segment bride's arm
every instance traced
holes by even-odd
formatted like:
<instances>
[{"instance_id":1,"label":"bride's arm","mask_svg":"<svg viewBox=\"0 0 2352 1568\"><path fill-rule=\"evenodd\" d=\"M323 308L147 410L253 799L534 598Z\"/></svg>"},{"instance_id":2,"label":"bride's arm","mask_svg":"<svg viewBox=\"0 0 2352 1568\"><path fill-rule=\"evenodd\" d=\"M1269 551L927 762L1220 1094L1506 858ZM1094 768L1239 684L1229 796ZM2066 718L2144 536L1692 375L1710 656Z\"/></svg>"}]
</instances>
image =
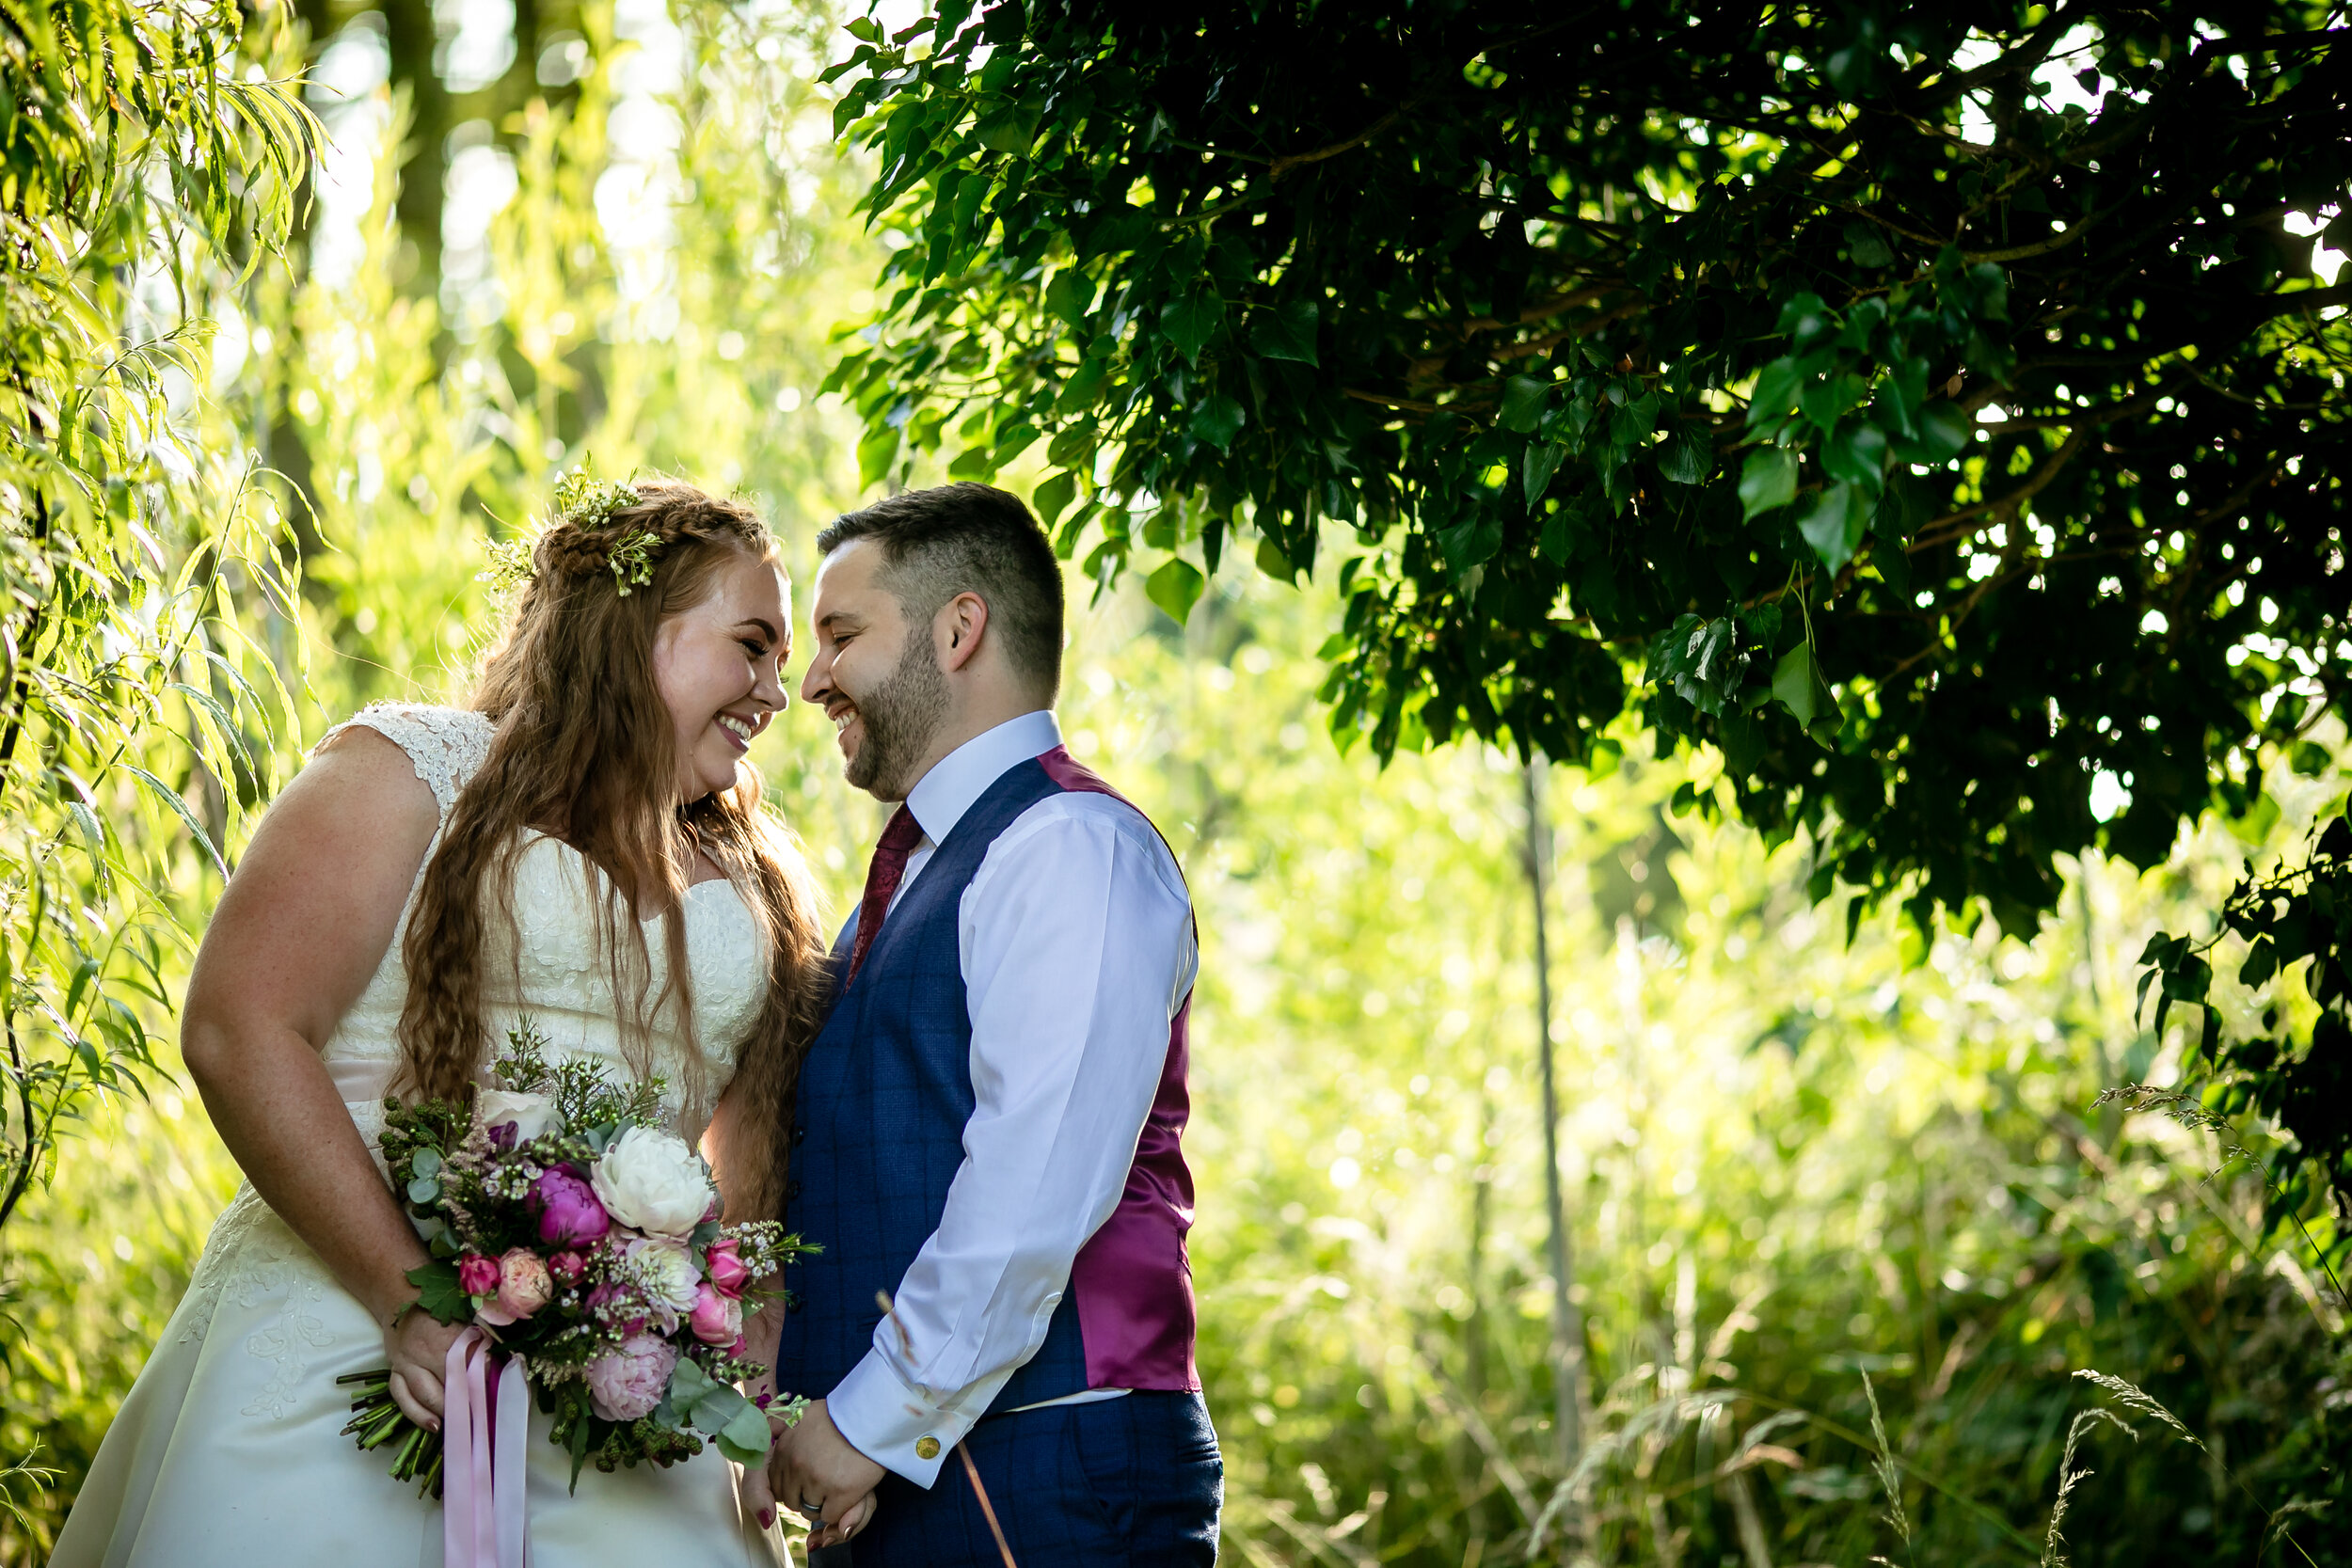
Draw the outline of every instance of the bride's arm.
<instances>
[{"instance_id":1,"label":"bride's arm","mask_svg":"<svg viewBox=\"0 0 2352 1568\"><path fill-rule=\"evenodd\" d=\"M320 1054L373 974L391 941L409 890L438 822L435 800L398 746L371 731L354 728L312 759L269 810L213 916L189 980L183 1018L183 1056L218 1132L257 1192L388 1332L396 1398L411 1418L438 1426L440 1358L455 1331L404 1309L418 1294L405 1275L428 1258L380 1175Z\"/></svg>"}]
</instances>

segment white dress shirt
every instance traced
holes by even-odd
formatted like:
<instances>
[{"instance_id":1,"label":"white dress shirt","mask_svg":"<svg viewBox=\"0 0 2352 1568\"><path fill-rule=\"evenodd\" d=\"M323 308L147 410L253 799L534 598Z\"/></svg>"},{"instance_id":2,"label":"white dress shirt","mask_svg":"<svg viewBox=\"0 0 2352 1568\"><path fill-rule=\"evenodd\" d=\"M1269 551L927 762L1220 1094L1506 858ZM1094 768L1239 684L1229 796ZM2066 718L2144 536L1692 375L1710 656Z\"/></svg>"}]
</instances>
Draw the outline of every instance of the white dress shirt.
<instances>
[{"instance_id":1,"label":"white dress shirt","mask_svg":"<svg viewBox=\"0 0 2352 1568\"><path fill-rule=\"evenodd\" d=\"M1109 795L1061 791L1026 809L993 843L959 902L960 959L971 1022L970 1069L977 1105L961 1134L965 1158L950 1186L940 1225L912 1263L867 1354L827 1397L827 1412L849 1443L883 1466L926 1487L1007 1382L1041 1348L1079 1250L1117 1207L1165 1067L1172 1019L1191 989L1199 961L1188 896L1174 856L1140 812ZM914 786L905 803L924 834L911 853L893 908L965 813L1008 769L1061 744L1054 714L1037 710L995 727L950 752ZM927 1459L915 1450L922 1437L937 1439Z\"/></svg>"}]
</instances>

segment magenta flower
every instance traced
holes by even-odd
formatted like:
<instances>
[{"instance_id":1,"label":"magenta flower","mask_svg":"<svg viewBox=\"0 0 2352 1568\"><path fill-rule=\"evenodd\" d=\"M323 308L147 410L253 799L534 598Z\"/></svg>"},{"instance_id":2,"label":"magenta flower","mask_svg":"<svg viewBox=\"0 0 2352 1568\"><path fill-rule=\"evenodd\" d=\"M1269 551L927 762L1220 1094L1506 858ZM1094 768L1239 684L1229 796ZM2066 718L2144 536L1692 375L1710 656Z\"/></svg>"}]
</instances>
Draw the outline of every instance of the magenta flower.
<instances>
[{"instance_id":1,"label":"magenta flower","mask_svg":"<svg viewBox=\"0 0 2352 1568\"><path fill-rule=\"evenodd\" d=\"M544 1171L533 1185L529 1206L538 1215L540 1239L548 1245L567 1248L583 1246L604 1238L611 1227L611 1219L590 1182L567 1167L560 1166Z\"/></svg>"},{"instance_id":2,"label":"magenta flower","mask_svg":"<svg viewBox=\"0 0 2352 1568\"><path fill-rule=\"evenodd\" d=\"M677 1353L668 1342L650 1335L630 1336L617 1350L586 1364L584 1375L596 1414L616 1423L634 1421L650 1414L660 1402L677 1361Z\"/></svg>"},{"instance_id":3,"label":"magenta flower","mask_svg":"<svg viewBox=\"0 0 2352 1568\"><path fill-rule=\"evenodd\" d=\"M458 1260L458 1276L461 1290L468 1295L476 1297L494 1294L499 1290L501 1272L499 1261L478 1254L466 1253Z\"/></svg>"},{"instance_id":4,"label":"magenta flower","mask_svg":"<svg viewBox=\"0 0 2352 1568\"><path fill-rule=\"evenodd\" d=\"M723 1295L732 1299L740 1299L751 1280L751 1271L739 1259L738 1242L731 1238L713 1243L706 1252L706 1263L710 1284Z\"/></svg>"},{"instance_id":5,"label":"magenta flower","mask_svg":"<svg viewBox=\"0 0 2352 1568\"><path fill-rule=\"evenodd\" d=\"M696 1300L688 1319L694 1335L705 1343L716 1346L729 1345L742 1338L742 1306L740 1301L721 1294L708 1284L698 1286Z\"/></svg>"},{"instance_id":6,"label":"magenta flower","mask_svg":"<svg viewBox=\"0 0 2352 1568\"><path fill-rule=\"evenodd\" d=\"M553 1254L548 1260L548 1271L557 1283L566 1287L576 1285L586 1274L586 1260L579 1251L566 1249Z\"/></svg>"}]
</instances>

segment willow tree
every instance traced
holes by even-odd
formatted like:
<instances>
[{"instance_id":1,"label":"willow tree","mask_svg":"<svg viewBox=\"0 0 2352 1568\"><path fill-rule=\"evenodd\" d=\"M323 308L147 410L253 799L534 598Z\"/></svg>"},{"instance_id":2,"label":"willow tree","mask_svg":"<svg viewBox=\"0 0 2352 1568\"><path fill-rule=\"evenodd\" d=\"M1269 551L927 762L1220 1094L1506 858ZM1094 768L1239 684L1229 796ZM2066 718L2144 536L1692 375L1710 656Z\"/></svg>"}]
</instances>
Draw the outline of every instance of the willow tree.
<instances>
[{"instance_id":1,"label":"willow tree","mask_svg":"<svg viewBox=\"0 0 2352 1568\"><path fill-rule=\"evenodd\" d=\"M896 237L877 311L834 377L866 417L868 477L929 450L982 477L1041 443L1051 471L1035 494L1066 551L1104 582L1132 568L1179 618L1237 545L1280 577L1335 551L1349 610L1326 648L1332 731L1386 753L1472 735L1565 760L1605 761L1626 721L1721 754L1724 784L1690 800L1817 847L1816 896L1901 902L1924 934L1939 911L2029 936L2061 893L2057 859L2096 847L2147 866L2204 810L2264 814L2263 768L2289 758L2346 693L2344 286L2313 274L2314 235L2344 244L2348 72L2328 6L2263 0L2199 6L1615 4L1129 5L1009 2L980 13L954 2L893 36L860 23L837 125L880 158L869 215Z\"/></svg>"},{"instance_id":2,"label":"willow tree","mask_svg":"<svg viewBox=\"0 0 2352 1568\"><path fill-rule=\"evenodd\" d=\"M194 436L193 400L208 375L209 309L284 241L314 145L314 124L288 87L265 78L234 4L9 0L0 7L0 1225L54 1168L60 1140L101 1093L135 1089L151 1066L147 1033L167 1006L162 970L195 910L191 898L220 867L224 830L272 785L266 740L289 717L278 661L254 641L289 589L275 552L283 536L276 512L257 502L241 454L214 452Z\"/></svg>"}]
</instances>

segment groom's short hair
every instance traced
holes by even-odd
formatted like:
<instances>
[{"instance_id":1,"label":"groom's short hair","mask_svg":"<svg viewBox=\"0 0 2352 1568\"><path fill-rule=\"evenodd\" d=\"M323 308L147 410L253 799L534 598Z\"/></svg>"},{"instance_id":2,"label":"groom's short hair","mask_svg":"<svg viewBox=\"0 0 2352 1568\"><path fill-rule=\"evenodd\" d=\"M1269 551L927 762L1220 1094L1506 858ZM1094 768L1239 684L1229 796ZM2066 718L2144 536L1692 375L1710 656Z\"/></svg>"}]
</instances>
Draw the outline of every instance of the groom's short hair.
<instances>
[{"instance_id":1,"label":"groom's short hair","mask_svg":"<svg viewBox=\"0 0 2352 1568\"><path fill-rule=\"evenodd\" d=\"M1010 493L977 483L963 482L904 492L837 517L817 536L822 556L858 540L872 540L882 555L883 581L914 625L927 622L959 593L975 593L989 606L990 630L1000 637L1009 665L1051 702L1058 689L1064 635L1064 595L1059 563L1048 535L1025 504Z\"/></svg>"}]
</instances>

